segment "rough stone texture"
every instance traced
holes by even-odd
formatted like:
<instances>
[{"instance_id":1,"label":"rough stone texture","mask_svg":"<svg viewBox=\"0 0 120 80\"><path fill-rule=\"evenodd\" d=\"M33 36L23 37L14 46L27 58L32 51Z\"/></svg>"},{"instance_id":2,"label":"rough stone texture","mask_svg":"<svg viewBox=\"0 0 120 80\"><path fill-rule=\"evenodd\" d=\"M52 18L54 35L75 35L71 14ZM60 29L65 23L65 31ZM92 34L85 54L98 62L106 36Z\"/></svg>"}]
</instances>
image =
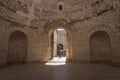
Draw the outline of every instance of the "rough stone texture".
<instances>
[{"instance_id":1,"label":"rough stone texture","mask_svg":"<svg viewBox=\"0 0 120 80\"><path fill-rule=\"evenodd\" d=\"M27 48L28 46L27 45L28 43L26 35L18 31L17 31L13 33L12 33L9 39L8 52L7 56L7 60L8 64L13 63L26 62L27 54Z\"/></svg>"},{"instance_id":2,"label":"rough stone texture","mask_svg":"<svg viewBox=\"0 0 120 80\"><path fill-rule=\"evenodd\" d=\"M74 0L67 0L63 1L62 0L64 8L63 12L58 10L58 5L61 1L57 0L0 0L0 52L0 64L1 66L6 64L7 62L8 46L9 42L9 38L12 33L16 31L20 31L24 33L27 37L28 41L27 61L29 62L36 61L43 61L41 62L47 61L51 58L50 49L50 36L52 31L53 31L60 26L65 29L68 35L67 38L68 45L67 54L67 58L72 60L73 61L86 61L90 62L92 57L90 51L90 39L93 34L94 33L98 31L102 31L107 33L109 35L110 39L110 51L112 59L112 64L115 64L120 65L120 1L118 0L78 0L72 1ZM99 58L101 57L100 55Z\"/></svg>"},{"instance_id":3,"label":"rough stone texture","mask_svg":"<svg viewBox=\"0 0 120 80\"><path fill-rule=\"evenodd\" d=\"M90 53L91 57L93 63L94 62L96 61L96 62L100 61L105 62L111 62L112 60L111 61L112 58L111 53L111 49L109 35L105 34L107 33L101 32L100 31L95 33L91 36L90 43L90 51L91 55Z\"/></svg>"}]
</instances>

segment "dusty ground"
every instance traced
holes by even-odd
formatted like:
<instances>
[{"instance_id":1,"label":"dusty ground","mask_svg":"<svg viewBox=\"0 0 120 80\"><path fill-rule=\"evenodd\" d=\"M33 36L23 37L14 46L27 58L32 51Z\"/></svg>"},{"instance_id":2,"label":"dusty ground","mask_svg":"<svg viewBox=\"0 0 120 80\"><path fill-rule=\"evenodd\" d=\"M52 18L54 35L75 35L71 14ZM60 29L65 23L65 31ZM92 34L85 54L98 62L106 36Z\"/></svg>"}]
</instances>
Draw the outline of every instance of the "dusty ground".
<instances>
[{"instance_id":1,"label":"dusty ground","mask_svg":"<svg viewBox=\"0 0 120 80\"><path fill-rule=\"evenodd\" d=\"M5 68L0 69L0 80L120 80L120 68L111 66L110 65L100 64L96 64L80 63L69 63L62 65L48 65L37 63L31 63L33 64L28 64L12 65Z\"/></svg>"}]
</instances>

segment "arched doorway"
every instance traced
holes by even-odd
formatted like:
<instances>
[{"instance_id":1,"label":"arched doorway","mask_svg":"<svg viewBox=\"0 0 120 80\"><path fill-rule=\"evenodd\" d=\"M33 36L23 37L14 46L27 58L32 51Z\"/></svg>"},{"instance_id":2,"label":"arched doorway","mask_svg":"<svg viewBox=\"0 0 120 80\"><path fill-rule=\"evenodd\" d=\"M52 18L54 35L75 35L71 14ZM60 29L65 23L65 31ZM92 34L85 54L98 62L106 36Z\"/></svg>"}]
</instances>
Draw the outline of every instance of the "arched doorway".
<instances>
[{"instance_id":1,"label":"arched doorway","mask_svg":"<svg viewBox=\"0 0 120 80\"><path fill-rule=\"evenodd\" d=\"M46 34L47 32L48 38L48 48L47 53L46 57L47 55L46 59L49 61L50 58L51 60L54 56L53 57L53 52L54 48L52 47L54 47L52 43L54 42L52 37L53 35L54 30L57 30L55 29L61 28L65 30L66 32L66 47L67 45L66 50L66 56L67 60L72 60L72 54L73 56L72 51L72 36L71 32L72 30L70 26L72 26L67 23L69 22L64 19L60 18L61 19L56 19L48 21L44 26L43 28L45 32Z\"/></svg>"},{"instance_id":2,"label":"arched doorway","mask_svg":"<svg viewBox=\"0 0 120 80\"><path fill-rule=\"evenodd\" d=\"M66 63L66 59L68 61L69 60L71 56L70 57L71 52L71 48L70 44L71 46L70 39L71 41L70 34L68 34L68 31L62 27L63 28L54 28L50 30L49 35L49 49L48 54L50 54L50 60L46 63L44 64L49 65L65 65Z\"/></svg>"},{"instance_id":3,"label":"arched doorway","mask_svg":"<svg viewBox=\"0 0 120 80\"><path fill-rule=\"evenodd\" d=\"M54 29L51 35L51 40L50 38L51 42L50 40L51 48L51 58L55 57L60 55L66 57L67 45L67 34L65 29L61 28L56 28L58 29Z\"/></svg>"},{"instance_id":4,"label":"arched doorway","mask_svg":"<svg viewBox=\"0 0 120 80\"><path fill-rule=\"evenodd\" d=\"M97 31L99 32L96 32L91 36L90 41L90 48L91 60L92 62L96 62L111 63L112 62L111 47L110 37L109 36L106 32L102 31Z\"/></svg>"},{"instance_id":5,"label":"arched doorway","mask_svg":"<svg viewBox=\"0 0 120 80\"><path fill-rule=\"evenodd\" d=\"M27 55L27 51L28 43L27 37L23 32L19 31L16 31L12 33L9 38L9 45L8 49L7 62L9 64L14 64L24 62L26 62Z\"/></svg>"}]
</instances>

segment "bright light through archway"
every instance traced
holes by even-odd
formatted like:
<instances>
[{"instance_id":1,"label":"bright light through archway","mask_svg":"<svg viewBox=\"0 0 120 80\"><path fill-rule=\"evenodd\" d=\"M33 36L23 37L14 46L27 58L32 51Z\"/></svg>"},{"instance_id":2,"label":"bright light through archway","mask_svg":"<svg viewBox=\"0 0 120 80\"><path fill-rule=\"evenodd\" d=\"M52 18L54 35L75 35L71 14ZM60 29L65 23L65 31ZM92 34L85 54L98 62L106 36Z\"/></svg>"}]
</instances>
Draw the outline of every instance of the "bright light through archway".
<instances>
[{"instance_id":1,"label":"bright light through archway","mask_svg":"<svg viewBox=\"0 0 120 80\"><path fill-rule=\"evenodd\" d=\"M64 31L64 29L60 28L57 29L59 32L60 30Z\"/></svg>"},{"instance_id":2,"label":"bright light through archway","mask_svg":"<svg viewBox=\"0 0 120 80\"><path fill-rule=\"evenodd\" d=\"M54 58L46 63L44 64L47 65L54 65L52 66L57 65L65 65L66 63L66 57L60 57L62 58L56 57L54 57Z\"/></svg>"}]
</instances>

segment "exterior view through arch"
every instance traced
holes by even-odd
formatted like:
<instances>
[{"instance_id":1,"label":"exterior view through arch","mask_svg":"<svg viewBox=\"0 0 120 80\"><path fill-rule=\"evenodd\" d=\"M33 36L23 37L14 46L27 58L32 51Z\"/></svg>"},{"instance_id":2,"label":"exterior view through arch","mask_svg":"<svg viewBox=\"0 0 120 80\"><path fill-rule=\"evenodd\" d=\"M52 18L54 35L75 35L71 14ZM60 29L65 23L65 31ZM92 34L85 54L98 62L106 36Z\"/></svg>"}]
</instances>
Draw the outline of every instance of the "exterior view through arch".
<instances>
[{"instance_id":1,"label":"exterior view through arch","mask_svg":"<svg viewBox=\"0 0 120 80\"><path fill-rule=\"evenodd\" d=\"M67 44L66 35L66 30L61 28L56 28L58 29L54 29L51 35L51 58L58 56L59 57L60 56L64 56L65 58L66 54L66 51L67 47L66 49Z\"/></svg>"},{"instance_id":2,"label":"exterior view through arch","mask_svg":"<svg viewBox=\"0 0 120 80\"><path fill-rule=\"evenodd\" d=\"M27 50L28 42L27 37L23 32L19 31L16 31L12 33L9 38L9 45L7 59L7 63L10 64L16 64L17 63L26 62L27 54Z\"/></svg>"},{"instance_id":3,"label":"exterior view through arch","mask_svg":"<svg viewBox=\"0 0 120 80\"><path fill-rule=\"evenodd\" d=\"M62 28L54 28L56 29L52 29L49 34L49 50L50 48L49 52L50 56L50 60L46 63L44 64L49 65L65 65L66 63L66 58L67 60L70 59L70 45L69 36L66 30Z\"/></svg>"},{"instance_id":4,"label":"exterior view through arch","mask_svg":"<svg viewBox=\"0 0 120 80\"><path fill-rule=\"evenodd\" d=\"M112 59L111 50L111 44L109 35L105 32L103 31L99 31L94 33L93 34L90 39L90 47L91 61L94 62L106 62L104 63L108 62L106 63L111 63Z\"/></svg>"},{"instance_id":5,"label":"exterior view through arch","mask_svg":"<svg viewBox=\"0 0 120 80\"><path fill-rule=\"evenodd\" d=\"M63 52L65 53L63 53L68 61L69 60L70 60L72 55L71 42L71 35L69 29L66 27L53 27L53 28L49 30L49 35L48 33L49 37L49 47L48 54L50 55L49 58L50 59L54 58L56 56L57 52L57 44L53 44L55 43L55 36L54 35L56 34L56 30L59 29L60 30L64 30L66 33L66 35L64 35L66 38L65 42L66 42L64 46L63 44L64 49ZM60 42L60 44L61 44L61 43ZM55 48L55 46L56 46L56 47Z\"/></svg>"}]
</instances>

